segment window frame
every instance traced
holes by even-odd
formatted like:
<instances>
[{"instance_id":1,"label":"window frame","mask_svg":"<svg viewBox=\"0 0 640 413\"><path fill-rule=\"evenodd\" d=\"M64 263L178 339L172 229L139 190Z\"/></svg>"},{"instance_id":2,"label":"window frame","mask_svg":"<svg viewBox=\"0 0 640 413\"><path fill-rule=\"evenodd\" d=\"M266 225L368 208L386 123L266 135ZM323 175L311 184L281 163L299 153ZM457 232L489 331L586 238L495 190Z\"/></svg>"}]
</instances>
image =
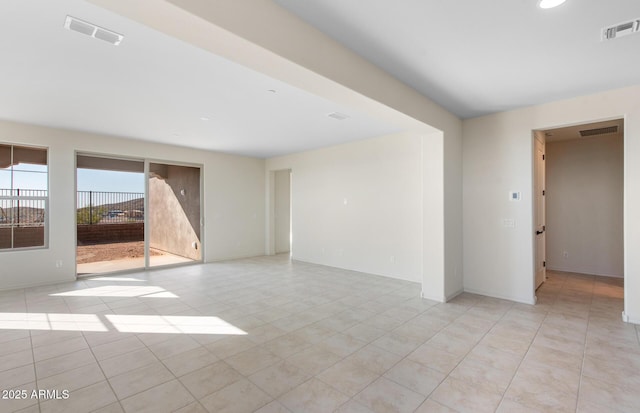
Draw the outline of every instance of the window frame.
<instances>
[{"instance_id":1,"label":"window frame","mask_svg":"<svg viewBox=\"0 0 640 413\"><path fill-rule=\"evenodd\" d=\"M0 254L7 252L13 252L45 249L49 249L49 209L50 181L49 176L50 172L49 167L50 162L49 155L49 147L32 145L17 143L0 142L0 145L10 147L11 155L9 170L11 171L11 188L7 188L9 191L9 195L4 195L0 192L0 201L10 201L14 202L27 201L27 202L40 201L44 203L43 208L44 218L42 222L43 232L43 241L42 245L22 247L15 247L15 229L17 226L12 217L12 221L8 226L10 229L10 237L11 245L7 248L0 248ZM31 191L46 192L45 196L39 195L35 196L29 195L14 195L13 180L13 175L14 171L13 167L14 147L30 149L44 150L46 153L46 190L29 190ZM17 171L20 172L29 172L27 171Z\"/></svg>"}]
</instances>

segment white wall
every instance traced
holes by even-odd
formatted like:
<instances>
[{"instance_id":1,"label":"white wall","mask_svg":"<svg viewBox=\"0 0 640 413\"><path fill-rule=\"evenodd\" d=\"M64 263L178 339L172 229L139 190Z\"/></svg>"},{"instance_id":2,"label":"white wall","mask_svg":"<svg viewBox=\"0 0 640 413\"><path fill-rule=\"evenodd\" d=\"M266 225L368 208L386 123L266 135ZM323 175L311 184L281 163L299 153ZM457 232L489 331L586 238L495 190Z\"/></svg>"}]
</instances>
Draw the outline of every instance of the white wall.
<instances>
[{"instance_id":1,"label":"white wall","mask_svg":"<svg viewBox=\"0 0 640 413\"><path fill-rule=\"evenodd\" d=\"M463 207L462 184L463 179L462 124L452 122L444 128L444 134L441 138L443 149L442 163L443 183L443 205L444 225L442 229L444 238L443 250L444 254L444 296L442 301L446 301L454 297L463 291L463 277L464 273L463 256L463 222L462 215ZM429 228L425 228L425 237L429 232ZM425 188L425 190L432 190L432 188Z\"/></svg>"},{"instance_id":2,"label":"white wall","mask_svg":"<svg viewBox=\"0 0 640 413\"><path fill-rule=\"evenodd\" d=\"M0 289L6 289L71 280L75 279L75 158L75 151L172 161L202 164L204 169L204 203L205 217L204 252L206 261L260 255L264 252L265 201L264 182L264 160L229 155L79 132L0 121L0 141L9 143L44 146L49 148L49 187L50 199L49 222L49 249L8 252L0 252ZM55 260L62 260L63 266L56 269Z\"/></svg>"},{"instance_id":3,"label":"white wall","mask_svg":"<svg viewBox=\"0 0 640 413\"><path fill-rule=\"evenodd\" d=\"M287 11L270 0L251 1L205 0L171 0L154 4L154 13L150 13L129 0L88 0L94 3L167 34L307 91L365 114L391 122L423 139L423 156L431 162L424 169L432 174L423 176L423 189L429 196L430 203L425 203L423 236L425 249L421 252L424 262L423 293L429 298L440 300L451 298L463 289L462 233L462 122L454 115ZM267 240L266 253L273 253L272 212L268 212L266 235ZM267 187L271 188L273 176L266 176ZM272 206L273 194L269 192L268 206Z\"/></svg>"},{"instance_id":4,"label":"white wall","mask_svg":"<svg viewBox=\"0 0 640 413\"><path fill-rule=\"evenodd\" d=\"M624 273L623 260L623 186L624 180L623 171L623 137L619 135L546 143L546 238L547 242L546 259L548 269L589 274L622 277Z\"/></svg>"},{"instance_id":5,"label":"white wall","mask_svg":"<svg viewBox=\"0 0 640 413\"><path fill-rule=\"evenodd\" d=\"M268 159L265 165L268 171L291 168L292 172L292 201L293 259L420 282L422 278L422 169L421 157L422 145L420 138L408 135L393 135L287 156Z\"/></svg>"},{"instance_id":6,"label":"white wall","mask_svg":"<svg viewBox=\"0 0 640 413\"><path fill-rule=\"evenodd\" d=\"M274 186L274 194L275 192L274 204L275 240L275 253L284 253L290 251L290 176L291 174L289 170L282 170L280 171L275 171Z\"/></svg>"},{"instance_id":7,"label":"white wall","mask_svg":"<svg viewBox=\"0 0 640 413\"><path fill-rule=\"evenodd\" d=\"M640 215L633 211L640 211L640 163L636 161L640 156L640 86L626 88L467 120L463 121L463 162L464 282L465 290L530 303L534 303L533 274L533 223L532 219L533 149L532 130L579 124L608 119L625 118L625 185L624 215L625 247L625 314L632 321L640 322ZM510 202L507 195L510 190L522 190L522 202ZM502 225L504 217L516 219L516 228L506 228Z\"/></svg>"}]
</instances>

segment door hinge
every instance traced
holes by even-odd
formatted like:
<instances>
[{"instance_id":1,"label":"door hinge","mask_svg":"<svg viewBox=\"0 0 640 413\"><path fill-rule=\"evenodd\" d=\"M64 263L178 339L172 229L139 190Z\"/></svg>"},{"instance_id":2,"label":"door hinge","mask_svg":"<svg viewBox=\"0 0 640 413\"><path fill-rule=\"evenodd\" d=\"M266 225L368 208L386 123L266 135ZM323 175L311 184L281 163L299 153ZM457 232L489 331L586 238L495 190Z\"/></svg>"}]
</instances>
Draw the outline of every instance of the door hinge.
<instances>
[{"instance_id":1,"label":"door hinge","mask_svg":"<svg viewBox=\"0 0 640 413\"><path fill-rule=\"evenodd\" d=\"M543 197L544 195L545 197L546 192L544 189L542 192Z\"/></svg>"},{"instance_id":2,"label":"door hinge","mask_svg":"<svg viewBox=\"0 0 640 413\"><path fill-rule=\"evenodd\" d=\"M546 231L546 226L543 226L542 229L544 231Z\"/></svg>"},{"instance_id":3,"label":"door hinge","mask_svg":"<svg viewBox=\"0 0 640 413\"><path fill-rule=\"evenodd\" d=\"M545 160L545 154L542 155L542 160Z\"/></svg>"},{"instance_id":4,"label":"door hinge","mask_svg":"<svg viewBox=\"0 0 640 413\"><path fill-rule=\"evenodd\" d=\"M543 261L543 267L546 267L546 261Z\"/></svg>"}]
</instances>

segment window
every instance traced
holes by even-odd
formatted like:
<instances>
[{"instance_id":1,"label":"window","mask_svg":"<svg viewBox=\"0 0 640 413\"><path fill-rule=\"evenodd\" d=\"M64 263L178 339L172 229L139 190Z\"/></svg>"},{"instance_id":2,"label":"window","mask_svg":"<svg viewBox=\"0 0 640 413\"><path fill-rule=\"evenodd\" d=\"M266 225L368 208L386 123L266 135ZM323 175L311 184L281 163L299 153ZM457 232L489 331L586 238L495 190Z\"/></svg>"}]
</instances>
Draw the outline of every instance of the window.
<instances>
[{"instance_id":1,"label":"window","mask_svg":"<svg viewBox=\"0 0 640 413\"><path fill-rule=\"evenodd\" d=\"M12 249L42 247L46 247L46 239L48 207L48 174L47 149L0 144L0 251Z\"/></svg>"}]
</instances>

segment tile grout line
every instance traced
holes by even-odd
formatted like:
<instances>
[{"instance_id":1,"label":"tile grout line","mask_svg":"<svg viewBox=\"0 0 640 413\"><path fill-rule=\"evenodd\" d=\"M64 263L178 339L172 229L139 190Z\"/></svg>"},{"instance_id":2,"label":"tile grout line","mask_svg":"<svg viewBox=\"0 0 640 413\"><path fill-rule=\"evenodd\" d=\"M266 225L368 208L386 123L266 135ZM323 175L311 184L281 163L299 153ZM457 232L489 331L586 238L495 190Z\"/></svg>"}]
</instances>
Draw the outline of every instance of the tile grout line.
<instances>
[{"instance_id":1,"label":"tile grout line","mask_svg":"<svg viewBox=\"0 0 640 413\"><path fill-rule=\"evenodd\" d=\"M337 391L344 396L349 398L346 403L353 401L357 403L358 402L352 399L361 392L356 393L354 396L350 396L344 393L339 389L337 389L329 383L327 383L323 380L317 376L321 373L331 368L337 364L344 361L347 358L356 352L369 345L373 345L375 347L380 348L371 342L367 343L362 347L356 350L345 357L343 357L321 371L320 373L316 374L310 375L311 377L296 386L297 387L306 383L314 379L319 381ZM286 333L285 335L301 330L324 320L329 319L333 317L337 314L351 310L355 310L360 309L366 310L359 306L349 306L349 309L344 309L344 310L328 316L312 323ZM344 332L355 326L352 326L341 331L334 331L332 335L327 338L327 339L335 336L339 334L344 335ZM290 389L281 395L276 397L272 399L279 402L277 403L283 404L279 400L279 398L293 389ZM249 376L245 376L247 380L248 380L266 393L267 392L257 384L250 380ZM327 304L339 302L342 298L336 299L326 303L318 305L320 306ZM370 370L366 368L364 369L379 376L376 380L384 376L384 374L379 374ZM308 350L306 349L299 352L291 354L289 357L294 356ZM256 372L252 373L253 374L257 373L273 366L273 365L264 368ZM318 343L314 343L308 348L311 348L324 341L323 340ZM412 319L422 314L428 310L428 309L424 311L411 318ZM381 313L377 313L369 318L365 319L365 321L370 319ZM397 328L407 323L410 320L406 320L408 321L403 322L400 326L396 327ZM410 301L412 298L407 298L402 302ZM359 321L356 325L364 323L363 321ZM302 369L298 367L301 370L306 374L307 372ZM283 362L287 361L287 359L282 359ZM386 335L391 331L387 331ZM263 343L258 346L262 346ZM398 291L401 287L397 289ZM371 301L368 300L364 302ZM274 340L278 338L277 336Z\"/></svg>"},{"instance_id":2,"label":"tile grout line","mask_svg":"<svg viewBox=\"0 0 640 413\"><path fill-rule=\"evenodd\" d=\"M384 375L386 372L393 368L408 357L415 349L408 354L404 356L399 360L387 369L386 369L385 373L379 374L375 372L364 367L362 368L372 373L377 375L378 377L368 384L362 390L358 391L355 395L351 396L345 394L349 399L346 403L352 402L363 405L356 400L355 401L355 397L362 393L367 387L373 383L381 378L384 378L391 381L396 384L406 389L422 396L422 394L413 390L408 388L402 384L398 383ZM398 326L389 331L385 330L385 334L380 337L383 337L387 335L398 328L407 324L412 320L424 314L439 304L435 304L426 309L407 320L403 322ZM343 358L339 361L333 364L330 368L334 366L338 363L343 361L351 355L369 345L373 345L375 347L384 351L388 351L377 346L373 343L378 339L374 339L361 348L355 351L346 357ZM448 324L440 328L434 335L430 337L422 343L419 347L424 344L441 331L449 325L456 319L461 316L457 317ZM323 380L319 378L317 379L321 381L326 384L335 389L332 385L323 381ZM414 298L406 298L403 302L411 301ZM375 315L365 320L365 321L370 319L381 313L377 313ZM400 357L400 355L390 352L390 353ZM362 321L357 324L363 324ZM426 395L425 400L429 397ZM360 307L353 307L356 308L362 308ZM376 328L378 327L370 326Z\"/></svg>"},{"instance_id":3,"label":"tile grout line","mask_svg":"<svg viewBox=\"0 0 640 413\"><path fill-rule=\"evenodd\" d=\"M94 358L97 365L103 375L105 380L104 380L109 386L118 403L123 411L124 412L125 410L120 401L110 382L100 364L98 359L96 357L91 346L88 346L91 353ZM79 390L84 389L93 385L97 384L99 383L95 383L76 389ZM107 404L107 405L94 410L92 411L98 410L104 407L108 406L113 403L111 403ZM78 368L81 368L85 366L82 366ZM85 340L86 342L86 337Z\"/></svg>"},{"instance_id":4,"label":"tile grout line","mask_svg":"<svg viewBox=\"0 0 640 413\"><path fill-rule=\"evenodd\" d=\"M517 375L519 371L537 336L545 321L548 317L550 312L550 308L545 311L545 316L540 323L536 330L536 334L532 338L526 351L521 358L515 371L507 387L506 387L502 397L495 411L497 411L505 400L505 395L507 394L513 383L513 381ZM558 295L557 291L554 295L553 305L555 305L558 300ZM567 281L564 279L562 285Z\"/></svg>"},{"instance_id":5,"label":"tile grout line","mask_svg":"<svg viewBox=\"0 0 640 413\"><path fill-rule=\"evenodd\" d=\"M473 307L471 306L457 317L453 319L447 324L438 329L436 332L424 341L420 345L404 356L397 362L386 371L388 371L396 366L404 360L408 359L409 355L413 353L416 349L426 344L434 337L445 329L458 319L469 310ZM397 327L398 328L407 324L412 320L428 312L432 308L436 307L440 304L436 304L428 309L406 321L404 323ZM398 383L394 380L383 375L387 372L381 374L380 377L384 377L393 382L401 386L419 394L421 394L413 390L408 388L402 384ZM439 384L447 378L448 373L442 380ZM438 371L426 365L424 366L433 370ZM425 401L429 396L429 395L425 396ZM372 343L375 347L381 348Z\"/></svg>"},{"instance_id":6,"label":"tile grout line","mask_svg":"<svg viewBox=\"0 0 640 413\"><path fill-rule=\"evenodd\" d=\"M347 397L350 397L317 377L318 374L309 374L310 378L302 382L293 388L288 390L276 397L271 396L268 392L250 379L249 376L243 376L250 382L263 391L273 400L266 404L276 401L282 405L279 398L291 391L295 388L315 379L327 385L333 389L336 390ZM256 347L261 347L265 344L282 337L313 325L321 321L334 317L335 313L326 317L309 324L288 332L280 336L274 338L263 343L256 343ZM288 358L301 353L311 348L324 341L323 339L317 343L310 343L311 346L300 351L291 354L286 358L282 358L265 348L263 349L275 355L279 358L281 358L281 362L287 362ZM322 370L321 372L327 370L346 358L345 356L328 367ZM271 365L252 373L252 375L272 367L280 363L280 362ZM333 337L344 332L332 330L333 334L325 339ZM350 306L349 310L345 309L344 311L347 311L359 308ZM305 370L297 366L295 367L307 374ZM332 303L339 301L338 299L329 302ZM335 314L343 313L341 311ZM347 331L350 327L343 331ZM287 406L284 407L289 410Z\"/></svg>"},{"instance_id":7,"label":"tile grout line","mask_svg":"<svg viewBox=\"0 0 640 413\"><path fill-rule=\"evenodd\" d=\"M38 378L38 376L36 368L36 361L34 348L32 338L32 329L29 329L30 340L31 344L32 355L34 364L34 370L36 375L35 378L36 389L39 391ZM40 399L38 397L38 405L40 412L42 411L42 407ZM68 312L70 311L70 310L65 300L63 298L63 301ZM25 303L27 307L27 313L31 313L28 307L28 303ZM47 320L49 324L49 327L51 327L50 322L50 320ZM26 299L26 289L25 291L25 301ZM54 329L50 329L51 332Z\"/></svg>"},{"instance_id":8,"label":"tile grout line","mask_svg":"<svg viewBox=\"0 0 640 413\"><path fill-rule=\"evenodd\" d=\"M157 356L146 344L143 340L139 340L144 344L148 351L156 357L159 362L168 370L181 387L185 389L189 395L193 398L196 403L206 411L210 411L204 407L201 402L200 399L195 396L188 387L184 385L178 376L166 365L164 361ZM191 337L192 336L186 333L186 336L197 342L198 346L203 348L210 354L216 357L217 361L194 371L198 371L218 362L219 361L224 361L221 359L204 345L199 342ZM181 409L192 404L192 402L185 405L177 409ZM187 305L192 309L199 313L200 312L188 304ZM185 353L193 350L188 350L184 352L176 354L177 355ZM235 371L232 366L228 365L228 363L225 363L232 369ZM169 381L166 382L161 384L169 383ZM190 374L192 372L184 374ZM148 389L143 391L150 390ZM132 395L128 397L132 397Z\"/></svg>"},{"instance_id":9,"label":"tile grout line","mask_svg":"<svg viewBox=\"0 0 640 413\"><path fill-rule=\"evenodd\" d=\"M406 389L422 396L424 395L414 390L410 389L404 385L392 379L385 376L385 373L396 366L401 362L408 358L410 354L418 348L426 344L434 337L438 334L443 331L461 317L475 307L480 300L477 300L474 304L468 307L465 311L461 312L458 316L454 318L447 324L438 329L436 333L431 336L415 349L395 363L375 380L374 382L380 379L380 378L384 378ZM441 384L449 377L451 373L466 357L475 347L475 344L461 359L453 368L449 373L447 373L430 394L425 397L421 404L428 400L430 396L437 388ZM412 318L403 323L399 327L408 323L412 320L422 315L430 310L430 309L446 303L440 303L433 306ZM349 400L358 403L355 397L365 391L368 385L360 391ZM506 315L506 311L501 318L494 322L492 326L482 337L486 336L493 326L501 319ZM426 367L441 373L443 373L439 371L431 368L431 367L424 365ZM476 343L476 346L482 339L481 337ZM454 354L444 350L442 350L450 354ZM371 344L377 347L375 344L369 343Z\"/></svg>"},{"instance_id":10,"label":"tile grout line","mask_svg":"<svg viewBox=\"0 0 640 413\"><path fill-rule=\"evenodd\" d=\"M98 367L102 373L113 394L117 398L115 399L119 401L116 394L108 380L98 360L93 351L92 347L87 340L84 331L81 331L81 335L83 339L87 345L88 350L90 351L93 358ZM65 299L65 305L66 305L70 312L70 314L74 314ZM92 384L76 389L79 390L84 389L94 384ZM87 287L86 283L83 281L81 282L85 288ZM97 409L94 409L94 411L99 409L106 406L103 406ZM123 406L119 403L121 408L124 410ZM81 368L85 366L81 366L77 368ZM77 283L80 280L76 280ZM106 405L110 405L110 403Z\"/></svg>"},{"instance_id":11,"label":"tile grout line","mask_svg":"<svg viewBox=\"0 0 640 413\"><path fill-rule=\"evenodd\" d=\"M509 310L505 311L503 315L498 319L494 323L491 327L475 344L462 358L451 371L447 374L443 380L438 386L448 378L449 378L451 374L466 358L473 350L489 333L507 314L513 307L515 303L512 303ZM496 407L496 410L501 403L508 388L503 392L500 401ZM477 301L474 305L469 308L464 312L465 314L477 305ZM435 400L434 400L435 401L447 407L451 407ZM452 408L453 411L458 409ZM481 298L478 302L482 300ZM436 387L434 391L438 388Z\"/></svg>"},{"instance_id":12,"label":"tile grout line","mask_svg":"<svg viewBox=\"0 0 640 413\"><path fill-rule=\"evenodd\" d=\"M82 335L88 346L89 350L91 353L96 363L100 369L104 377L106 382L111 390L119 405L123 412L127 412L126 411L120 399L114 389L109 379L104 371L99 359L95 355L93 348L86 339L85 333L83 330ZM109 308L111 313L113 313L113 311L104 301L100 296L100 299L107 308ZM102 344L108 344L107 342ZM89 387L85 386L84 388ZM107 406L102 406L105 407Z\"/></svg>"},{"instance_id":13,"label":"tile grout line","mask_svg":"<svg viewBox=\"0 0 640 413\"><path fill-rule=\"evenodd\" d=\"M591 322L591 317L594 291L595 287L595 278L592 283L591 290L589 306L589 310L587 318L587 327L585 332L585 336L583 346L582 361L580 371L580 375L578 383L578 389L576 397L575 410L577 412L580 399L580 394L582 386L583 375L586 359L587 343L589 330L589 326Z\"/></svg>"},{"instance_id":14,"label":"tile grout line","mask_svg":"<svg viewBox=\"0 0 640 413\"><path fill-rule=\"evenodd\" d=\"M29 340L33 363L34 378L35 388L36 392L38 389L38 377L36 367L36 363L33 344L32 334L32 330L29 328ZM26 296L26 289L23 290L25 305L25 309L27 314L29 314L29 310L27 301ZM41 412L41 405L40 400L41 399L37 398L38 411Z\"/></svg>"}]
</instances>

